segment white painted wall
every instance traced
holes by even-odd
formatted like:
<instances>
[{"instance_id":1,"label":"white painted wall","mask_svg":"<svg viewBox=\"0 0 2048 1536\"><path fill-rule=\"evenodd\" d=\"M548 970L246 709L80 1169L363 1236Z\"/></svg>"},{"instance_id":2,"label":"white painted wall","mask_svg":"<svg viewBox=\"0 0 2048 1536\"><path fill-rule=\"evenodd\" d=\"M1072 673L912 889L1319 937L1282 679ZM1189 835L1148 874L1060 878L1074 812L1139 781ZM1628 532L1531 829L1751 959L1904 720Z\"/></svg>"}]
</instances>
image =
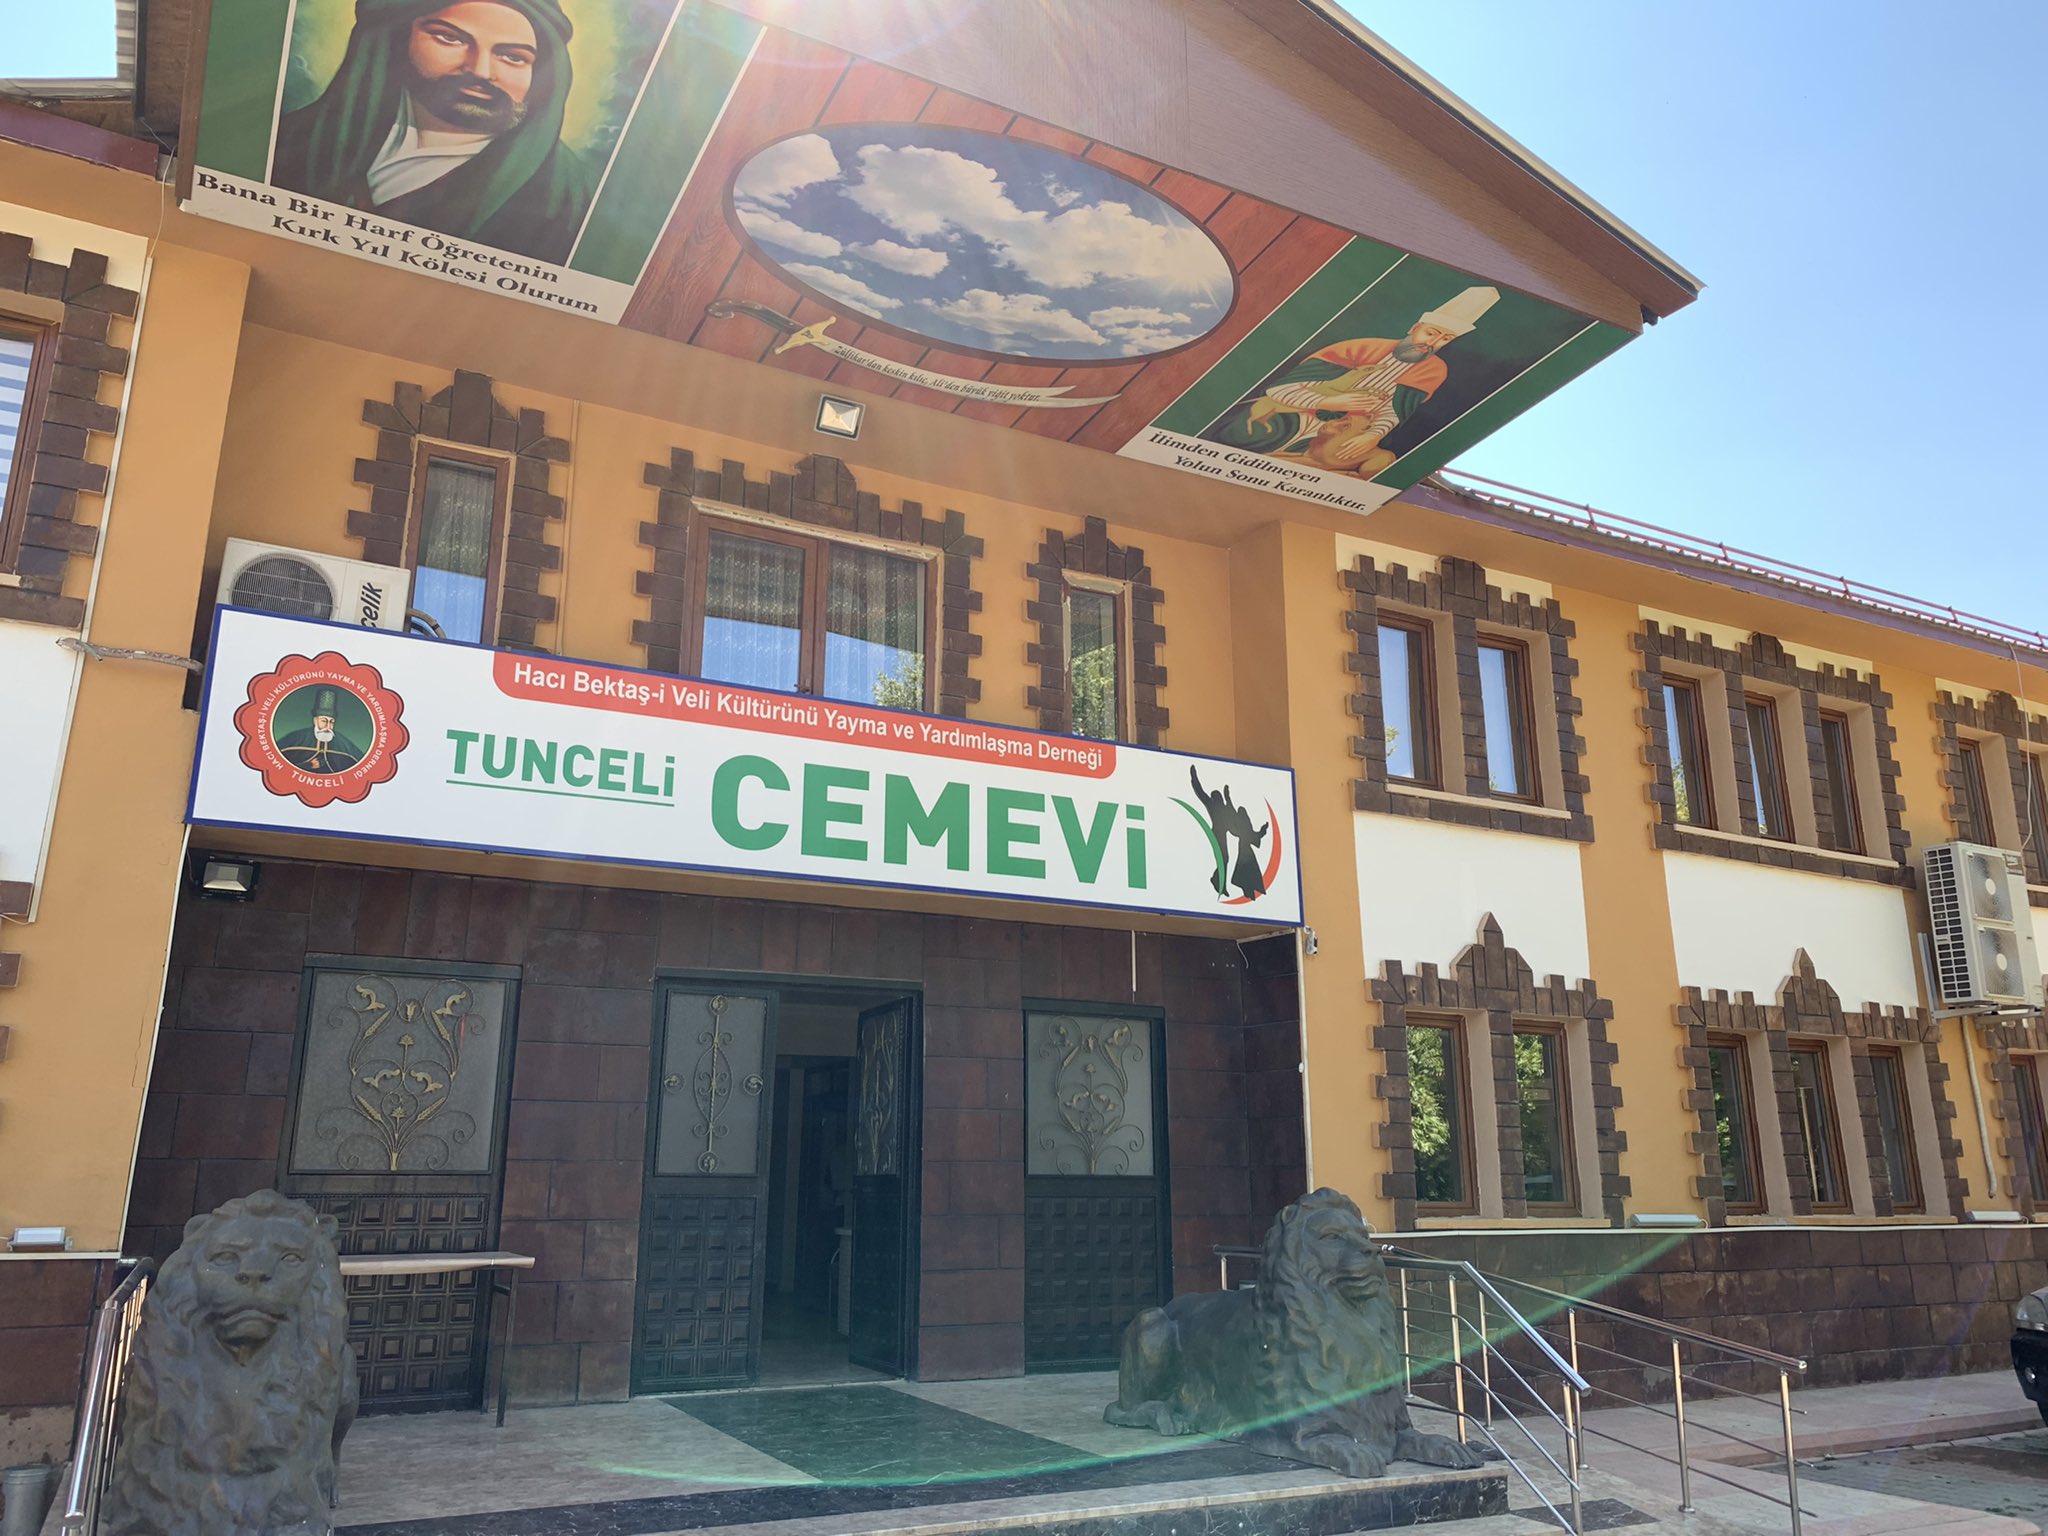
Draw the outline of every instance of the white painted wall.
<instances>
[{"instance_id":1,"label":"white painted wall","mask_svg":"<svg viewBox=\"0 0 2048 1536\"><path fill-rule=\"evenodd\" d=\"M1803 947L1812 959L1818 976L1835 987L1845 1008L1855 1010L1872 1003L1913 1008L1921 1003L1905 894L1896 887L1749 865L1713 857L1667 852L1664 865L1680 980L1683 985L1754 993L1759 1004L1770 1002L1790 972L1795 951Z\"/></svg>"},{"instance_id":2,"label":"white painted wall","mask_svg":"<svg viewBox=\"0 0 2048 1536\"><path fill-rule=\"evenodd\" d=\"M1579 846L1569 841L1454 826L1402 816L1360 813L1354 817L1361 906L1361 927L1368 976L1377 975L1384 960L1397 960L1408 970L1425 961L1445 967L1476 938L1479 922L1490 911L1500 925L1506 945L1519 951L1539 979L1554 973L1574 984L1591 973Z\"/></svg>"},{"instance_id":3,"label":"white painted wall","mask_svg":"<svg viewBox=\"0 0 2048 1536\"><path fill-rule=\"evenodd\" d=\"M80 658L54 644L63 630L0 621L0 881L37 882L63 754L72 684Z\"/></svg>"}]
</instances>

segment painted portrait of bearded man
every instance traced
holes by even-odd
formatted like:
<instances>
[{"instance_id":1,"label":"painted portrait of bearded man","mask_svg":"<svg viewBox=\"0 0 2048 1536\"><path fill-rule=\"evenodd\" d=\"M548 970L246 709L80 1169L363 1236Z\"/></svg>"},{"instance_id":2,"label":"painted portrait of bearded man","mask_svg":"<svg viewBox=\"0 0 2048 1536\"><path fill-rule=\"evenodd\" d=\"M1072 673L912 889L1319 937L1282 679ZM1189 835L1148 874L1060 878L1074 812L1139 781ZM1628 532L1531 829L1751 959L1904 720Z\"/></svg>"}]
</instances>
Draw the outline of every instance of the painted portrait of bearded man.
<instances>
[{"instance_id":1,"label":"painted portrait of bearded man","mask_svg":"<svg viewBox=\"0 0 2048 1536\"><path fill-rule=\"evenodd\" d=\"M573 29L558 0L357 0L354 25L341 63L319 98L280 119L271 183L330 202L446 234L455 239L556 263L566 260L588 210L596 178L581 156L560 140L572 73L567 48Z\"/></svg>"}]
</instances>

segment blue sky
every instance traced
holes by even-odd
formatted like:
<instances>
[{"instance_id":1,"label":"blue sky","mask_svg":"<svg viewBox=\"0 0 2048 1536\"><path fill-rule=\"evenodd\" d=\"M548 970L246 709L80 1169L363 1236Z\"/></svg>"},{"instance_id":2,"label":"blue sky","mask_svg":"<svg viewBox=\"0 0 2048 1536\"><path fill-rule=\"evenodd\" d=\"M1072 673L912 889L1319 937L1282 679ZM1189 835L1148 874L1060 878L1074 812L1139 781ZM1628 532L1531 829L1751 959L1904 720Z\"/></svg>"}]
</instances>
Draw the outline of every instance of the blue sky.
<instances>
[{"instance_id":1,"label":"blue sky","mask_svg":"<svg viewBox=\"0 0 2048 1536\"><path fill-rule=\"evenodd\" d=\"M116 72L112 0L0 0L0 78L111 78Z\"/></svg>"},{"instance_id":2,"label":"blue sky","mask_svg":"<svg viewBox=\"0 0 2048 1536\"><path fill-rule=\"evenodd\" d=\"M1702 298L1465 455L1453 466L2048 631L2048 500L2031 459L2048 427L2048 181L2039 161L2048 115L2037 73L2048 52L2048 7L2037 0L1973 0L1932 11L1895 2L1723 0L1707 8L1629 0L1563 0L1542 6L1497 0L1346 0L1363 22L1705 282Z\"/></svg>"}]
</instances>

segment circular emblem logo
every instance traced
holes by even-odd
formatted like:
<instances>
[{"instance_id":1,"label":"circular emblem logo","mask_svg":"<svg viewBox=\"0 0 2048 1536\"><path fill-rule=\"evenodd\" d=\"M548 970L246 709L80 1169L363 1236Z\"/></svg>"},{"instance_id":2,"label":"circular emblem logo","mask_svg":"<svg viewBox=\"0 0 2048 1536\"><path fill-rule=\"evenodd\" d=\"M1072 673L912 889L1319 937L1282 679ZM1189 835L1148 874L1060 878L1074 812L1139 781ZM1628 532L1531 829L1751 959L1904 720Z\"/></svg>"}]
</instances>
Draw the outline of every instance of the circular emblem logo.
<instances>
[{"instance_id":1,"label":"circular emblem logo","mask_svg":"<svg viewBox=\"0 0 2048 1536\"><path fill-rule=\"evenodd\" d=\"M315 658L294 655L281 659L276 669L250 680L246 702L235 712L233 722L242 739L241 761L260 774L268 791L318 809L336 801L358 803L377 785L393 777L410 734L402 723L403 698L385 687L376 668L352 663L338 652L327 651Z\"/></svg>"}]
</instances>

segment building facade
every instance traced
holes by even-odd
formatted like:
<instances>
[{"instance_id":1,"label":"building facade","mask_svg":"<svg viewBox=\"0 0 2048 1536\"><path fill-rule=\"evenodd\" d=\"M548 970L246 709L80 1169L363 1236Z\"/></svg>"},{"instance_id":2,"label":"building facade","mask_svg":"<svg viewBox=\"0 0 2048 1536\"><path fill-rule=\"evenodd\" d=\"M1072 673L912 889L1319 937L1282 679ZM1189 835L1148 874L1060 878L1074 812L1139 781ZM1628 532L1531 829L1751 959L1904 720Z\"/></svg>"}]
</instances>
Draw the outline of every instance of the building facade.
<instances>
[{"instance_id":1,"label":"building facade","mask_svg":"<svg viewBox=\"0 0 2048 1536\"><path fill-rule=\"evenodd\" d=\"M483 243L290 182L288 92L196 69L173 188L135 135L19 108L0 118L0 331L22 360L0 579L7 733L0 832L0 1232L62 1228L0 1256L0 1425L27 1454L62 1444L88 1315L117 1255L166 1255L194 1214L271 1185L334 1214L347 1252L515 1250L535 1256L505 1360L516 1402L559 1404L754 1380L991 1376L1108 1361L1136 1309L1213 1282L1215 1246L1250 1242L1303 1189L1335 1185L1402 1240L1812 1358L1824 1381L1988 1366L2048 1257L2043 1019L1938 1020L1915 963L1921 850L1960 837L2020 850L2048 946L2048 640L1637 533L1435 472L1451 454L1693 296L1681 271L1331 14L1287 5L1130 6L1115 39L1048 17L1013 35L916 33L914 9L693 4L641 62L722 108L663 128L688 163L609 161L649 180L618 212L596 191L586 227L641 240L639 277L501 226ZM352 1331L374 1408L457 1406L481 1391L481 1291L451 1276L357 1282ZM1315 177L1225 130L1257 119L1320 147ZM905 298L884 276L933 281L972 244L984 285ZM1095 242L1165 286L1049 302L1106 280ZM804 199L840 176L842 197L888 227L832 224ZM1111 89L1134 37L1162 61L1147 93ZM304 607L292 558L343 573L327 610ZM391 625L381 571L432 624Z\"/></svg>"}]
</instances>

